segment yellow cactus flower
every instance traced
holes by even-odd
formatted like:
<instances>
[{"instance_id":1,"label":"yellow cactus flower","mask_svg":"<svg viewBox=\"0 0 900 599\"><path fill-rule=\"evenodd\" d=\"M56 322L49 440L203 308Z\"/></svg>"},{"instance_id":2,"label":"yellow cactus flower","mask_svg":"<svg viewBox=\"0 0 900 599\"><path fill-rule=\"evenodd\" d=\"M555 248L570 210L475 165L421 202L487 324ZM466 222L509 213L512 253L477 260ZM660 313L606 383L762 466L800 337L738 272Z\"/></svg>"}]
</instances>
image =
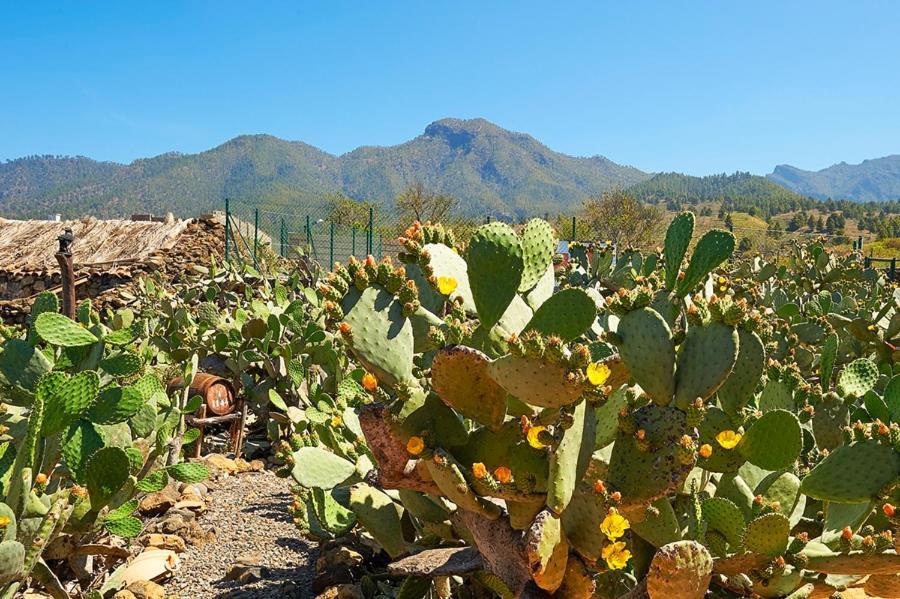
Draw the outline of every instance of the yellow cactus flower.
<instances>
[{"instance_id":1,"label":"yellow cactus flower","mask_svg":"<svg viewBox=\"0 0 900 599\"><path fill-rule=\"evenodd\" d=\"M336 415L331 418L330 425L335 428L342 425L342 420L341 416L337 415Z\"/></svg>"},{"instance_id":2,"label":"yellow cactus flower","mask_svg":"<svg viewBox=\"0 0 900 599\"><path fill-rule=\"evenodd\" d=\"M500 466L495 469L493 474L495 479L502 484L509 484L512 480L512 476L511 471L508 467L504 466Z\"/></svg>"},{"instance_id":3,"label":"yellow cactus flower","mask_svg":"<svg viewBox=\"0 0 900 599\"><path fill-rule=\"evenodd\" d=\"M11 519L7 516L0 516L0 527L4 528L10 525L11 521Z\"/></svg>"},{"instance_id":4,"label":"yellow cactus flower","mask_svg":"<svg viewBox=\"0 0 900 599\"><path fill-rule=\"evenodd\" d=\"M604 547L601 554L608 567L613 570L617 570L625 568L632 556L630 551L626 547L625 542L615 542Z\"/></svg>"},{"instance_id":5,"label":"yellow cactus flower","mask_svg":"<svg viewBox=\"0 0 900 599\"><path fill-rule=\"evenodd\" d=\"M713 449L712 449L711 445L707 444L703 444L699 449L699 455L703 458L708 459L712 454Z\"/></svg>"},{"instance_id":6,"label":"yellow cactus flower","mask_svg":"<svg viewBox=\"0 0 900 599\"><path fill-rule=\"evenodd\" d=\"M727 280L726 279L725 277L721 276L718 279L718 283L721 285L725 284Z\"/></svg>"},{"instance_id":7,"label":"yellow cactus flower","mask_svg":"<svg viewBox=\"0 0 900 599\"><path fill-rule=\"evenodd\" d=\"M607 515L600 525L600 529L607 537L611 542L623 536L626 530L630 528L630 524L627 518L623 517L615 508L610 508Z\"/></svg>"},{"instance_id":8,"label":"yellow cactus flower","mask_svg":"<svg viewBox=\"0 0 900 599\"><path fill-rule=\"evenodd\" d=\"M422 438L418 436L412 436L408 441L406 447L408 453L412 455L417 456L421 454L425 447L424 442Z\"/></svg>"},{"instance_id":9,"label":"yellow cactus flower","mask_svg":"<svg viewBox=\"0 0 900 599\"><path fill-rule=\"evenodd\" d=\"M439 292L443 295L447 296L454 292L457 289L458 283L456 279L452 277L443 276L437 278L437 287Z\"/></svg>"},{"instance_id":10,"label":"yellow cactus flower","mask_svg":"<svg viewBox=\"0 0 900 599\"><path fill-rule=\"evenodd\" d=\"M541 433L546 430L546 426L533 426L528 429L526 437L530 446L536 449L542 449L548 446L539 438Z\"/></svg>"},{"instance_id":11,"label":"yellow cactus flower","mask_svg":"<svg viewBox=\"0 0 900 599\"><path fill-rule=\"evenodd\" d=\"M361 384L366 390L370 392L374 392L378 386L378 381L375 375L367 372L362 378Z\"/></svg>"},{"instance_id":12,"label":"yellow cactus flower","mask_svg":"<svg viewBox=\"0 0 900 599\"><path fill-rule=\"evenodd\" d=\"M716 439L719 445L725 449L732 449L740 442L742 435L732 430L725 430L720 432L716 435Z\"/></svg>"},{"instance_id":13,"label":"yellow cactus flower","mask_svg":"<svg viewBox=\"0 0 900 599\"><path fill-rule=\"evenodd\" d=\"M601 386L607 381L611 373L610 368L605 364L598 362L594 362L587 366L587 377L590 383L594 386Z\"/></svg>"},{"instance_id":14,"label":"yellow cactus flower","mask_svg":"<svg viewBox=\"0 0 900 599\"><path fill-rule=\"evenodd\" d=\"M488 473L486 468L484 464L479 462L477 462L472 464L472 471L474 475L477 479L485 479Z\"/></svg>"}]
</instances>

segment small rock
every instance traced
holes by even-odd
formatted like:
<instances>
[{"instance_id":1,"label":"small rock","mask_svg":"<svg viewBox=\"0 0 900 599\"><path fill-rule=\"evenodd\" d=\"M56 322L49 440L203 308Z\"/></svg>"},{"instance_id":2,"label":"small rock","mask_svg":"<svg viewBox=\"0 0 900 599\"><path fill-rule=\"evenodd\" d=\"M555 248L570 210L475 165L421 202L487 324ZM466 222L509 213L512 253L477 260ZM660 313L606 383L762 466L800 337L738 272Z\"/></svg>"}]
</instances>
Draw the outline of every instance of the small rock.
<instances>
[{"instance_id":1,"label":"small rock","mask_svg":"<svg viewBox=\"0 0 900 599\"><path fill-rule=\"evenodd\" d=\"M348 547L344 546L338 546L325 551L322 554L316 561L315 567L317 572L339 567L353 568L363 563L363 556L359 553Z\"/></svg>"},{"instance_id":2,"label":"small rock","mask_svg":"<svg viewBox=\"0 0 900 599\"><path fill-rule=\"evenodd\" d=\"M316 599L364 599L364 596L359 585L351 584L341 584L336 586L328 587L325 591L318 595Z\"/></svg>"},{"instance_id":3,"label":"small rock","mask_svg":"<svg viewBox=\"0 0 900 599\"><path fill-rule=\"evenodd\" d=\"M140 514L149 516L162 514L169 510L177 502L178 497L172 489L167 488L161 491L149 494L142 499L139 505Z\"/></svg>"},{"instance_id":4,"label":"small rock","mask_svg":"<svg viewBox=\"0 0 900 599\"><path fill-rule=\"evenodd\" d=\"M140 540L144 546L171 550L177 553L183 553L186 549L186 545L184 539L176 535L170 534L165 534L154 533L143 536Z\"/></svg>"},{"instance_id":5,"label":"small rock","mask_svg":"<svg viewBox=\"0 0 900 599\"><path fill-rule=\"evenodd\" d=\"M257 554L251 554L238 558L229 568L225 575L225 579L235 581L244 584L253 582L264 577L264 569L261 565L261 557Z\"/></svg>"},{"instance_id":6,"label":"small rock","mask_svg":"<svg viewBox=\"0 0 900 599\"><path fill-rule=\"evenodd\" d=\"M119 591L113 595L113 599L138 599L130 590L124 589Z\"/></svg>"},{"instance_id":7,"label":"small rock","mask_svg":"<svg viewBox=\"0 0 900 599\"><path fill-rule=\"evenodd\" d=\"M201 500L180 500L172 506L173 509L182 510L186 510L192 512L202 512L206 510L206 504Z\"/></svg>"},{"instance_id":8,"label":"small rock","mask_svg":"<svg viewBox=\"0 0 900 599\"><path fill-rule=\"evenodd\" d=\"M221 472L231 474L235 474L239 471L238 466L235 461L220 454L208 454L204 459L209 466Z\"/></svg>"},{"instance_id":9,"label":"small rock","mask_svg":"<svg viewBox=\"0 0 900 599\"><path fill-rule=\"evenodd\" d=\"M165 593L163 587L151 581L135 581L128 586L125 590L125 592L129 592L137 599L165 599Z\"/></svg>"}]
</instances>

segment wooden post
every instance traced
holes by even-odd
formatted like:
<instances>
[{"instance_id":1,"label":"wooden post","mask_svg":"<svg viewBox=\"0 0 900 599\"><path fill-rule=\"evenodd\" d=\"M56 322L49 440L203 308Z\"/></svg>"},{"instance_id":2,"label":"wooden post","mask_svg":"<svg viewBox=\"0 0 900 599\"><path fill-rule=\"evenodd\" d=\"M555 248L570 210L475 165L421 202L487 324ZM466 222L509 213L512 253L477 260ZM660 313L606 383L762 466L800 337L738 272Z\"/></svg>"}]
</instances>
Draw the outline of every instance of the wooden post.
<instances>
[{"instance_id":1,"label":"wooden post","mask_svg":"<svg viewBox=\"0 0 900 599\"><path fill-rule=\"evenodd\" d=\"M58 237L59 249L55 256L60 266L61 272L61 286L62 310L64 315L73 320L75 319L76 311L76 296L74 270L71 246L74 241L74 236L72 230L67 228L63 234Z\"/></svg>"}]
</instances>

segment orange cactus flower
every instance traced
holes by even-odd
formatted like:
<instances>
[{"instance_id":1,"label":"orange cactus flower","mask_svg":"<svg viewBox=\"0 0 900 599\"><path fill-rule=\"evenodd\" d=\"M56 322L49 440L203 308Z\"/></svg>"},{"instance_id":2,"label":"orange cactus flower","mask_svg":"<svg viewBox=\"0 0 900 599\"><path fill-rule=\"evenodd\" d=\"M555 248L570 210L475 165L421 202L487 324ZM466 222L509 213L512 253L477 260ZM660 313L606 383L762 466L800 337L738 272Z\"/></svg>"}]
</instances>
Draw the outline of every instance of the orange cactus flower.
<instances>
[{"instance_id":1,"label":"orange cactus flower","mask_svg":"<svg viewBox=\"0 0 900 599\"><path fill-rule=\"evenodd\" d=\"M44 485L47 483L48 479L47 475L43 473L40 473L36 475L35 480L35 484L40 485Z\"/></svg>"},{"instance_id":2,"label":"orange cactus flower","mask_svg":"<svg viewBox=\"0 0 900 599\"><path fill-rule=\"evenodd\" d=\"M708 459L712 454L712 449L711 445L707 444L703 444L699 450L699 455L704 458Z\"/></svg>"},{"instance_id":3,"label":"orange cactus flower","mask_svg":"<svg viewBox=\"0 0 900 599\"><path fill-rule=\"evenodd\" d=\"M887 517L892 518L896 513L896 507L889 503L885 503L882 507L883 512Z\"/></svg>"},{"instance_id":4,"label":"orange cactus flower","mask_svg":"<svg viewBox=\"0 0 900 599\"><path fill-rule=\"evenodd\" d=\"M508 467L504 466L500 466L495 469L493 474L495 479L502 484L509 484L512 480L512 475L511 471Z\"/></svg>"},{"instance_id":5,"label":"orange cactus flower","mask_svg":"<svg viewBox=\"0 0 900 599\"><path fill-rule=\"evenodd\" d=\"M417 436L411 436L406 445L407 452L412 455L417 456L421 454L425 447L424 441L421 437Z\"/></svg>"},{"instance_id":6,"label":"orange cactus flower","mask_svg":"<svg viewBox=\"0 0 900 599\"><path fill-rule=\"evenodd\" d=\"M594 481L593 486L594 492L598 494L602 494L606 491L606 487L603 481L598 479Z\"/></svg>"},{"instance_id":7,"label":"orange cactus flower","mask_svg":"<svg viewBox=\"0 0 900 599\"><path fill-rule=\"evenodd\" d=\"M853 530L848 526L847 526L843 528L841 532L841 536L844 540L848 540L852 539L853 535Z\"/></svg>"},{"instance_id":8,"label":"orange cactus flower","mask_svg":"<svg viewBox=\"0 0 900 599\"><path fill-rule=\"evenodd\" d=\"M373 392L377 389L378 385L378 381L377 377L373 374L367 372L362 378L361 383L364 388L369 392Z\"/></svg>"},{"instance_id":9,"label":"orange cactus flower","mask_svg":"<svg viewBox=\"0 0 900 599\"><path fill-rule=\"evenodd\" d=\"M477 462L472 464L472 471L474 475L477 479L483 479L487 477L488 472L484 464L479 462Z\"/></svg>"}]
</instances>

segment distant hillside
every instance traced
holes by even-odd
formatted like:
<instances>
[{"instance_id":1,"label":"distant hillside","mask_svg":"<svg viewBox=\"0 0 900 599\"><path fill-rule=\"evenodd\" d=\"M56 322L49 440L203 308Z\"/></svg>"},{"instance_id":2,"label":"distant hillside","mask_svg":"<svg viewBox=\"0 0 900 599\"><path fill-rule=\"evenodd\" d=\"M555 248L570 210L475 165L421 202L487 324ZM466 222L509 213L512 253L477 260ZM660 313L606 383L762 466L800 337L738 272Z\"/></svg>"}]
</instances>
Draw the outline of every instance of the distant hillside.
<instances>
[{"instance_id":1,"label":"distant hillside","mask_svg":"<svg viewBox=\"0 0 900 599\"><path fill-rule=\"evenodd\" d=\"M788 165L778 165L768 177L772 181L799 193L820 199L832 198L836 200L845 199L857 201L880 201L900 199L900 154L881 158L866 160L859 164L848 164L843 162L818 171L807 171Z\"/></svg>"},{"instance_id":2,"label":"distant hillside","mask_svg":"<svg viewBox=\"0 0 900 599\"><path fill-rule=\"evenodd\" d=\"M510 132L484 120L445 119L428 125L423 134L408 142L391 147L362 147L341 156L334 156L305 143L285 141L268 135L240 136L206 152L189 155L170 153L124 165L82 158L42 156L19 159L0 164L0 217L43 217L55 211L72 218L83 215L114 216L137 212L171 212L183 216L220 208L224 197L256 201L269 206L297 208L319 202L325 194L337 191L390 208L394 198L408 185L419 181L429 189L459 197L462 209L469 214L517 217L548 211L561 212L574 210L586 196L616 186L625 187L646 179L650 175L599 156L580 158L554 152L527 134Z\"/></svg>"},{"instance_id":3,"label":"distant hillside","mask_svg":"<svg viewBox=\"0 0 900 599\"><path fill-rule=\"evenodd\" d=\"M750 199L761 205L775 205L790 204L789 209L796 209L801 205L809 204L809 200L762 177L746 173L738 172L731 175L723 174L700 177L690 176L678 173L660 173L629 188L638 198L651 203L662 202L684 204L694 204L702 202L716 201L728 203L744 203Z\"/></svg>"}]
</instances>

